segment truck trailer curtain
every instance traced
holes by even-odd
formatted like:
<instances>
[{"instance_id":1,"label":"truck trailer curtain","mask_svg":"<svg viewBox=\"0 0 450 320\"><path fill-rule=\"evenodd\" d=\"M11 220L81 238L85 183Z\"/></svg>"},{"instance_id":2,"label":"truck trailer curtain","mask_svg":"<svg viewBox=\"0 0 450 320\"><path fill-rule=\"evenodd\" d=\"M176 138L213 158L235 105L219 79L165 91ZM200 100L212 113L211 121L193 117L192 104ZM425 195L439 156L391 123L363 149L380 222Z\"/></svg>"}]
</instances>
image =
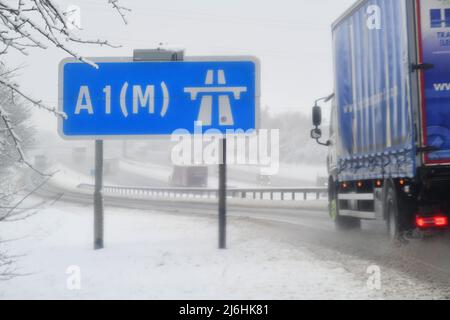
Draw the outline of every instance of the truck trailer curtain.
<instances>
[{"instance_id":1,"label":"truck trailer curtain","mask_svg":"<svg viewBox=\"0 0 450 320\"><path fill-rule=\"evenodd\" d=\"M395 175L412 175L413 166L402 166L402 173L393 166L386 165L386 162L392 163L402 161L402 159L382 159L377 153L399 153L412 149L413 139L411 108L411 92L406 4L405 0L373 0L365 2L333 27L333 35L336 103L338 116L340 142L338 157L342 160L365 159L369 160L351 167L351 177L355 177L355 170L361 169L361 178L372 178L383 173Z\"/></svg>"}]
</instances>

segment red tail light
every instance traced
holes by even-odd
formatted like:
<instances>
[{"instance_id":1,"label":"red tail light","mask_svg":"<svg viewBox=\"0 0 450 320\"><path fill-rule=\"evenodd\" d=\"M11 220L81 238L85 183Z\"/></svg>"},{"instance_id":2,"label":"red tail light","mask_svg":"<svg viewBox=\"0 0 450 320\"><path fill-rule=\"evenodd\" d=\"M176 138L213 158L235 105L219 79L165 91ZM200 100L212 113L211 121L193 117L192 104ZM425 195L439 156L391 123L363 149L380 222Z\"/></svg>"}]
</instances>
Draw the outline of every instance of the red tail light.
<instances>
[{"instance_id":1,"label":"red tail light","mask_svg":"<svg viewBox=\"0 0 450 320\"><path fill-rule=\"evenodd\" d=\"M434 218L435 224L436 226L441 227L448 226L448 218L445 216L439 216Z\"/></svg>"},{"instance_id":2,"label":"red tail light","mask_svg":"<svg viewBox=\"0 0 450 320\"><path fill-rule=\"evenodd\" d=\"M441 215L431 216L425 217L418 215L416 216L416 220L415 222L417 227L422 228L444 227L446 227L449 225L448 218L447 216Z\"/></svg>"}]
</instances>

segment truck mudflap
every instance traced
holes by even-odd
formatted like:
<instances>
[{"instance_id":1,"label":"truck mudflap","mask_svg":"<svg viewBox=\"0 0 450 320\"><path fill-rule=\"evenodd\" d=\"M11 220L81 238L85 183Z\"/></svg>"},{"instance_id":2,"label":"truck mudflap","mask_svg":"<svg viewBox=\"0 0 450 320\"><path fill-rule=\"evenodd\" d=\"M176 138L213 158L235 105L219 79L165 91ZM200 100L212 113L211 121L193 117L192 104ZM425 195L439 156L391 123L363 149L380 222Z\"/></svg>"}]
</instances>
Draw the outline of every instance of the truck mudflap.
<instances>
[{"instance_id":1,"label":"truck mudflap","mask_svg":"<svg viewBox=\"0 0 450 320\"><path fill-rule=\"evenodd\" d=\"M450 164L450 1L434 0L417 0L418 47L419 64L425 64L430 66L420 71L420 77L419 77L421 96L422 146L431 151L423 153L423 160L425 165Z\"/></svg>"}]
</instances>

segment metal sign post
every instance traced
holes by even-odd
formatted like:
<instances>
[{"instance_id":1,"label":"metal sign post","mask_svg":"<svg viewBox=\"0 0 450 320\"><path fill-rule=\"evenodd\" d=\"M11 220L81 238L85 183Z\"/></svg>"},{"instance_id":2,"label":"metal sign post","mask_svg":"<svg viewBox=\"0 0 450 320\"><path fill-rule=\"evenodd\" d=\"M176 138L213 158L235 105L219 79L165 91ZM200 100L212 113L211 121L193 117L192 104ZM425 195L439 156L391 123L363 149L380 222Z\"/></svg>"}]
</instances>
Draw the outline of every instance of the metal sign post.
<instances>
[{"instance_id":1,"label":"metal sign post","mask_svg":"<svg viewBox=\"0 0 450 320\"><path fill-rule=\"evenodd\" d=\"M104 217L103 196L102 192L103 186L103 140L95 140L95 180L94 203L94 250L104 249Z\"/></svg>"},{"instance_id":2,"label":"metal sign post","mask_svg":"<svg viewBox=\"0 0 450 320\"><path fill-rule=\"evenodd\" d=\"M219 249L226 249L226 212L227 184L227 160L226 153L227 145L226 138L221 139L221 144L220 148L221 152L221 161L219 165L219 202L218 206L219 228Z\"/></svg>"}]
</instances>

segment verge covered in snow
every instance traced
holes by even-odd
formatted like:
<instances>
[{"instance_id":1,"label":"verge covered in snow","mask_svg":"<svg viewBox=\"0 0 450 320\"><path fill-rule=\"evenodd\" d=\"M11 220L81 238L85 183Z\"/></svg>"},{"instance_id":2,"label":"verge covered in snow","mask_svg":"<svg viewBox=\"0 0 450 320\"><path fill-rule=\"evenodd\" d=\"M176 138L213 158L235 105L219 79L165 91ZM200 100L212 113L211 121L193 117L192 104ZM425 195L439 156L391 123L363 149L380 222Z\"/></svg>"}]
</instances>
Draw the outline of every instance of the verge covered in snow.
<instances>
[{"instance_id":1,"label":"verge covered in snow","mask_svg":"<svg viewBox=\"0 0 450 320\"><path fill-rule=\"evenodd\" d=\"M61 204L44 210L37 215L17 223L0 225L1 233L10 238L27 237L7 244L11 253L24 255L18 262L18 271L24 275L5 282L0 282L0 299L7 299L163 299L354 299L377 298L379 294L368 289L365 281L356 278L338 264L316 260L306 249L271 239L253 223L244 219L234 219L230 221L228 251L217 250L217 225L215 219L196 216L180 216L133 210L106 208L106 250L92 251L92 210L90 206Z\"/></svg>"}]
</instances>

